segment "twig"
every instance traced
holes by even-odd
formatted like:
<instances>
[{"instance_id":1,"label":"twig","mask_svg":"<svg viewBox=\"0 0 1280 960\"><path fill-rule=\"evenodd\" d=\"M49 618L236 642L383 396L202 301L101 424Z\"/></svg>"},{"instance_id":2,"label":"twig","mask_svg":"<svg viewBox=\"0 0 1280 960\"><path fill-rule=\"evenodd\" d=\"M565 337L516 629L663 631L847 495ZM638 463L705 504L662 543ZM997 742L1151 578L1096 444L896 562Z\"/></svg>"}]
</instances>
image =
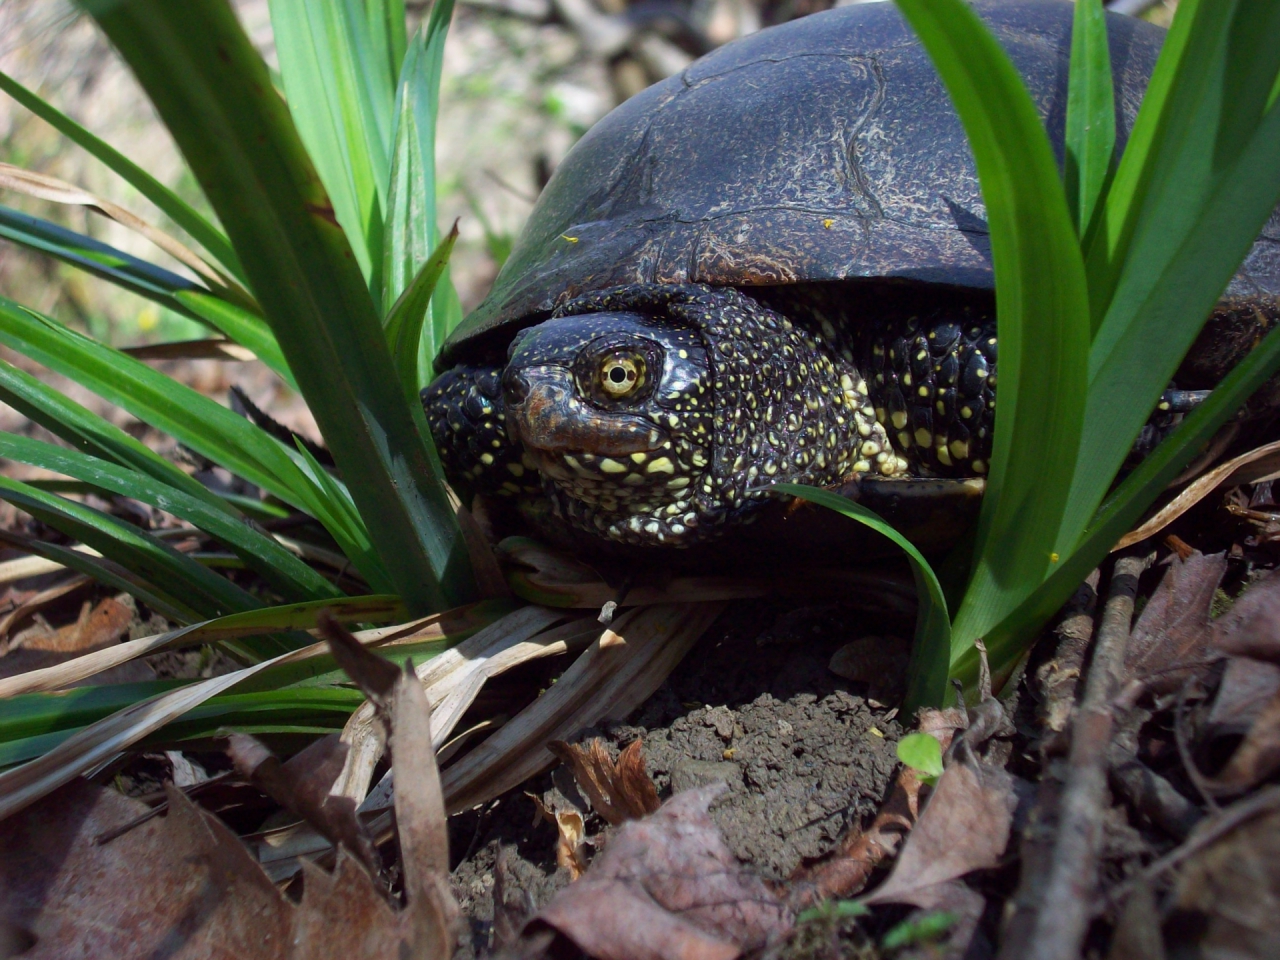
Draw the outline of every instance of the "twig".
<instances>
[{"instance_id":1,"label":"twig","mask_svg":"<svg viewBox=\"0 0 1280 960\"><path fill-rule=\"evenodd\" d=\"M1091 918L1089 893L1096 880L1097 861L1102 839L1103 813L1107 803L1107 759L1113 724L1112 704L1120 684L1139 578L1149 558L1123 557L1116 561L1082 700L1071 722L1071 744L1058 806L1058 820L1045 872L1032 874L1027 863L1017 897L1018 909L998 956L1004 960L1074 960L1078 955Z\"/></svg>"}]
</instances>

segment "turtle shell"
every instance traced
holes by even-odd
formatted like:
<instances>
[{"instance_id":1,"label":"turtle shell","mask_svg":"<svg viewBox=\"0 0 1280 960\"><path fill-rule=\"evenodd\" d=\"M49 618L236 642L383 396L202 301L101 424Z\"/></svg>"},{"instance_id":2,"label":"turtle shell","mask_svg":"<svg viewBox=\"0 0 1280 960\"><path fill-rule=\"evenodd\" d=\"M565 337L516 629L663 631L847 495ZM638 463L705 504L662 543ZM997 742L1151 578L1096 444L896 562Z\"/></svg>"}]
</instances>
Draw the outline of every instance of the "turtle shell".
<instances>
[{"instance_id":1,"label":"turtle shell","mask_svg":"<svg viewBox=\"0 0 1280 960\"><path fill-rule=\"evenodd\" d=\"M547 185L489 295L450 336L440 358L442 369L481 343L547 316L561 298L621 284L694 282L742 287L863 278L893 278L966 287L993 287L989 241L976 170L961 122L927 54L892 2L842 7L778 26L726 45L627 101L596 124L570 151ZM974 4L1026 81L1061 161L1073 5L1065 0L1004 0ZM1119 142L1126 141L1165 32L1141 20L1111 14L1108 25L1115 80ZM1242 273L1262 275L1265 292L1280 293L1280 219L1272 218L1275 229Z\"/></svg>"}]
</instances>

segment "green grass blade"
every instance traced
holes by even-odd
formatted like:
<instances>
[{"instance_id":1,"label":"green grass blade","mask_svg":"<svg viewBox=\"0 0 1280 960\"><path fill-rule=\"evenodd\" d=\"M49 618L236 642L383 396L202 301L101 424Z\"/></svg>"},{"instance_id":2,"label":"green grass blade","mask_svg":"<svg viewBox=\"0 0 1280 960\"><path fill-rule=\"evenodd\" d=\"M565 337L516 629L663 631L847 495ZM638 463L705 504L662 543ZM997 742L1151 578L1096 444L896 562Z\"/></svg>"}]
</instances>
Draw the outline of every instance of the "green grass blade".
<instances>
[{"instance_id":1,"label":"green grass blade","mask_svg":"<svg viewBox=\"0 0 1280 960\"><path fill-rule=\"evenodd\" d=\"M327 213L330 206L286 111L271 88L267 70L225 2L193 0L178 7L158 0L84 2L135 72L183 152L242 257L255 292L397 589L414 611L451 606L472 590L467 554L446 495L432 468L424 439L417 432L411 408L401 394L379 319L343 234Z\"/></svg>"},{"instance_id":2,"label":"green grass blade","mask_svg":"<svg viewBox=\"0 0 1280 960\"><path fill-rule=\"evenodd\" d=\"M130 594L171 621L184 624L201 620L200 615L180 600L166 594L138 575L113 561L49 542L0 529L0 541L25 552L51 561L92 578L114 589Z\"/></svg>"},{"instance_id":3,"label":"green grass blade","mask_svg":"<svg viewBox=\"0 0 1280 960\"><path fill-rule=\"evenodd\" d=\"M1280 6L1272 0L1185 0L1179 7L1153 75L1087 253L1093 325L1098 331L1119 295L1122 276L1128 285L1151 285L1156 282L1144 265L1160 267L1185 240L1222 175L1246 151L1264 114L1280 65Z\"/></svg>"},{"instance_id":4,"label":"green grass blade","mask_svg":"<svg viewBox=\"0 0 1280 960\"><path fill-rule=\"evenodd\" d=\"M366 0L365 6L369 35L378 61L387 65L388 78L393 95L403 61L407 50L406 13L404 0Z\"/></svg>"},{"instance_id":5,"label":"green grass blade","mask_svg":"<svg viewBox=\"0 0 1280 960\"><path fill-rule=\"evenodd\" d=\"M904 715L911 717L920 706L942 706L948 698L948 665L951 659L952 638L946 603L941 586L933 570L918 549L874 512L846 498L823 489L788 483L774 485L774 490L821 505L872 528L892 541L906 553L915 579L918 607L914 641L908 675L908 692L903 707Z\"/></svg>"},{"instance_id":6,"label":"green grass blade","mask_svg":"<svg viewBox=\"0 0 1280 960\"><path fill-rule=\"evenodd\" d=\"M263 604L242 589L137 527L79 503L46 493L19 481L0 476L0 497L52 527L89 546L155 585L170 596L181 597L184 603L207 618L258 608Z\"/></svg>"},{"instance_id":7,"label":"green grass blade","mask_svg":"<svg viewBox=\"0 0 1280 960\"><path fill-rule=\"evenodd\" d=\"M136 470L224 512L235 513L221 498L127 433L25 372L0 359L0 399L84 453Z\"/></svg>"},{"instance_id":8,"label":"green grass blade","mask_svg":"<svg viewBox=\"0 0 1280 960\"><path fill-rule=\"evenodd\" d=\"M299 390L275 337L264 320L241 307L206 292L193 290L175 293L175 299L191 313L229 338L252 351L264 363L293 389Z\"/></svg>"},{"instance_id":9,"label":"green grass blade","mask_svg":"<svg viewBox=\"0 0 1280 960\"><path fill-rule=\"evenodd\" d=\"M356 569L375 590L382 592L394 591L394 581L388 574L370 539L368 532L347 488L332 476L300 443L299 452L306 462L305 474L314 487L314 498L323 500L334 521L327 528Z\"/></svg>"},{"instance_id":10,"label":"green grass blade","mask_svg":"<svg viewBox=\"0 0 1280 960\"><path fill-rule=\"evenodd\" d=\"M58 447L29 438L0 432L0 456L75 478L116 494L135 499L184 519L227 545L288 600L304 600L340 597L341 591L271 538L202 498L195 498L174 487L137 472L79 452Z\"/></svg>"},{"instance_id":11,"label":"green grass blade","mask_svg":"<svg viewBox=\"0 0 1280 960\"><path fill-rule=\"evenodd\" d=\"M1079 236L1087 236L1110 171L1116 138L1114 92L1105 14L1101 0L1076 0L1069 73L1065 135L1064 182L1068 205Z\"/></svg>"},{"instance_id":12,"label":"green grass blade","mask_svg":"<svg viewBox=\"0 0 1280 960\"><path fill-rule=\"evenodd\" d=\"M898 0L898 5L920 37L944 81L967 132L976 161L988 219L995 272L1000 346L998 414L987 488L977 528L973 575L953 624L953 643L963 647L1007 615L1047 574L1055 560L1052 550L1074 471L1084 409L1089 338L1088 303L1084 268L1053 152L1033 102L1010 60L974 12L961 0Z\"/></svg>"},{"instance_id":13,"label":"green grass blade","mask_svg":"<svg viewBox=\"0 0 1280 960\"><path fill-rule=\"evenodd\" d=\"M1280 329L1273 330L1173 432L1116 488L1096 514L1074 552L1064 557L1054 571L1011 613L988 631L984 638L994 676L1007 676L1025 651L1027 639L1057 611L1092 569L1102 561L1115 543L1140 519L1141 515L1239 407L1257 389L1280 369ZM975 651L967 651L955 662L951 671L970 689L975 689L978 663Z\"/></svg>"},{"instance_id":14,"label":"green grass blade","mask_svg":"<svg viewBox=\"0 0 1280 960\"><path fill-rule=\"evenodd\" d=\"M195 240L230 273L242 283L247 282L238 258L228 239L205 218L174 193L123 155L0 70L0 89L106 165L165 213Z\"/></svg>"},{"instance_id":15,"label":"green grass blade","mask_svg":"<svg viewBox=\"0 0 1280 960\"><path fill-rule=\"evenodd\" d=\"M427 322L430 313L433 295L446 268L458 235L456 222L449 234L434 250L410 285L396 302L388 318L386 333L397 368L402 389L411 401L417 398L421 386L419 357L424 331L431 330ZM427 346L429 356L434 356L440 345L438 341Z\"/></svg>"},{"instance_id":16,"label":"green grass blade","mask_svg":"<svg viewBox=\"0 0 1280 960\"><path fill-rule=\"evenodd\" d=\"M383 71L369 70L367 22L348 0L271 0L269 6L289 110L333 205L334 214L346 233L369 288L376 289L381 273L383 212L386 208L390 160L391 92Z\"/></svg>"},{"instance_id":17,"label":"green grass blade","mask_svg":"<svg viewBox=\"0 0 1280 960\"><path fill-rule=\"evenodd\" d=\"M1280 198L1280 108L1272 107L1234 163L1220 173L1192 223L1185 229L1181 243L1157 262L1139 264L1127 273L1091 349L1089 401L1081 444L1081 468L1077 472L1055 549L1064 554L1071 550L1126 457L1132 443L1231 276Z\"/></svg>"},{"instance_id":18,"label":"green grass blade","mask_svg":"<svg viewBox=\"0 0 1280 960\"><path fill-rule=\"evenodd\" d=\"M436 204L435 140L443 52L454 7L454 0L443 0L433 5L428 21L411 41L401 71L396 98L396 127L392 172L391 200L387 215L383 312L387 316L434 250L439 239ZM431 363L449 331L461 321L461 309L446 266L436 285L438 291L429 303L421 337L417 341L417 375L413 378L419 385L431 377ZM407 365L403 357L396 355L402 369Z\"/></svg>"},{"instance_id":19,"label":"green grass blade","mask_svg":"<svg viewBox=\"0 0 1280 960\"><path fill-rule=\"evenodd\" d=\"M309 505L302 492L306 487L301 474L280 443L243 418L210 399L134 359L0 297L0 342L72 379L145 422L169 434L202 455L305 511Z\"/></svg>"},{"instance_id":20,"label":"green grass blade","mask_svg":"<svg viewBox=\"0 0 1280 960\"><path fill-rule=\"evenodd\" d=\"M0 237L28 248L49 255L194 320L201 321L201 317L188 310L175 295L184 291L204 291L202 287L177 274L132 256L108 245L43 220L0 205Z\"/></svg>"}]
</instances>

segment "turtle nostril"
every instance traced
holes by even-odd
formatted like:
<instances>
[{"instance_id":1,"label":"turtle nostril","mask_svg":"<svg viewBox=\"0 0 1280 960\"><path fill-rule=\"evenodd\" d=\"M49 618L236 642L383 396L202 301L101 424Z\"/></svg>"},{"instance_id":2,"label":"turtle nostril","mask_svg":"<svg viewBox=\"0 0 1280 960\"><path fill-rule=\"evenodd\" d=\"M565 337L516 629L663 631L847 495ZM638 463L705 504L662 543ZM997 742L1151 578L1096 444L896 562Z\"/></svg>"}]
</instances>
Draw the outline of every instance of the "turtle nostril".
<instances>
[{"instance_id":1,"label":"turtle nostril","mask_svg":"<svg viewBox=\"0 0 1280 960\"><path fill-rule=\"evenodd\" d=\"M510 367L503 375L503 388L505 401L510 404L518 404L523 402L529 395L531 388L529 381L520 371Z\"/></svg>"}]
</instances>

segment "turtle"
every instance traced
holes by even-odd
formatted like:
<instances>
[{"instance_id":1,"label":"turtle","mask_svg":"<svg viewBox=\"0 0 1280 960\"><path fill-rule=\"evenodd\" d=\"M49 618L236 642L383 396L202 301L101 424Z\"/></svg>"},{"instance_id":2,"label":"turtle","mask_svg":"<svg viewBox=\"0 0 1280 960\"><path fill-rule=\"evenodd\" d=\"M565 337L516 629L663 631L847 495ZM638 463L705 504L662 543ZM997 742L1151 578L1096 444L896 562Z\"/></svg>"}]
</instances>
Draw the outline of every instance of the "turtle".
<instances>
[{"instance_id":1,"label":"turtle","mask_svg":"<svg viewBox=\"0 0 1280 960\"><path fill-rule=\"evenodd\" d=\"M980 494L991 451L999 368L990 249L975 166L960 121L928 56L892 3L864 3L811 15L730 43L615 108L573 147L548 182L486 299L450 334L437 359L438 376L422 393L428 424L452 487L518 504L544 527L628 547L679 548L711 541L758 518L780 481L876 490L885 504L909 503L908 520L935 516L926 507ZM1197 399L1280 313L1280 215L1278 210L1225 293L1190 366L1185 366L1147 430L1148 440ZM1029 86L1061 162L1073 4L1062 0L1004 0L974 4ZM1115 77L1118 146L1122 149L1162 44L1163 30L1134 18L1107 15Z\"/></svg>"}]
</instances>

